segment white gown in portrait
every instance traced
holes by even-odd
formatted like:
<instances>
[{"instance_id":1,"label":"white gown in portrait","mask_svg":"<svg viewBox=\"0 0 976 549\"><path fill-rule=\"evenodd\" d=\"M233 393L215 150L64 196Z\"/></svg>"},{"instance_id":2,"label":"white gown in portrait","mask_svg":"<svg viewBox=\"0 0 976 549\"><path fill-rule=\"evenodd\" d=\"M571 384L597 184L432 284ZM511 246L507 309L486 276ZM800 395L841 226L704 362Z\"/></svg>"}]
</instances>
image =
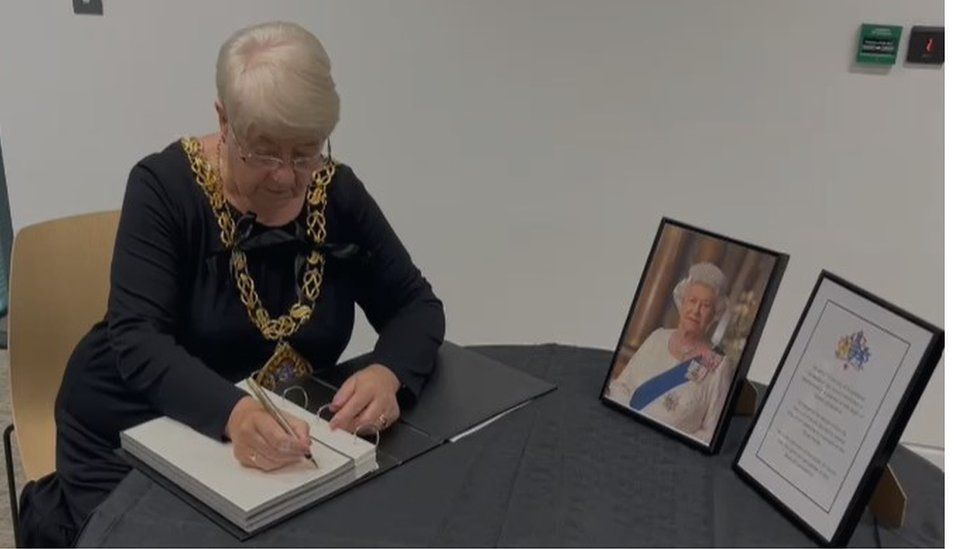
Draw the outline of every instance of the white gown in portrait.
<instances>
[{"instance_id":1,"label":"white gown in portrait","mask_svg":"<svg viewBox=\"0 0 976 549\"><path fill-rule=\"evenodd\" d=\"M668 348L668 340L675 330L660 328L651 333L635 353L620 375L609 384L606 396L664 424L691 436L706 444L710 443L735 371L726 357L715 352L709 352L704 356L699 356L682 363L672 356Z\"/></svg>"}]
</instances>

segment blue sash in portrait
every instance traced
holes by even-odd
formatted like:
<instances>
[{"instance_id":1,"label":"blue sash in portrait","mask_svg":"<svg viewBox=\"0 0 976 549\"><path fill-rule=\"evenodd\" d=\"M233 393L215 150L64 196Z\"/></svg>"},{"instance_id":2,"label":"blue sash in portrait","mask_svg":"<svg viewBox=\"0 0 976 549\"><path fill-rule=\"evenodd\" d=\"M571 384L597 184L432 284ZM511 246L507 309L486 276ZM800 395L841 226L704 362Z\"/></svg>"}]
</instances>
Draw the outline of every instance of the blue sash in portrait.
<instances>
[{"instance_id":1,"label":"blue sash in portrait","mask_svg":"<svg viewBox=\"0 0 976 549\"><path fill-rule=\"evenodd\" d=\"M679 364L676 366L644 382L635 390L629 403L630 407L636 410L640 410L674 388L688 381L687 375L690 365L700 357L695 357Z\"/></svg>"}]
</instances>

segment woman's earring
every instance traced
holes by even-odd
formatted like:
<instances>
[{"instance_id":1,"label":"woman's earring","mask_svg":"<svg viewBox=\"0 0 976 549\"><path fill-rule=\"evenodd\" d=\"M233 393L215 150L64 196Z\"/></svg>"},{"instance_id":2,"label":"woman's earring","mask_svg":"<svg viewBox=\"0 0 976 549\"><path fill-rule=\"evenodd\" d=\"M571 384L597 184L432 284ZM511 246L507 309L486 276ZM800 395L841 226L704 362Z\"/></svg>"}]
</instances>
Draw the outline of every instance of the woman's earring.
<instances>
[{"instance_id":1,"label":"woman's earring","mask_svg":"<svg viewBox=\"0 0 976 549\"><path fill-rule=\"evenodd\" d=\"M333 162L331 146L331 139L327 139L326 146L327 154L326 159L328 164L332 164Z\"/></svg>"}]
</instances>

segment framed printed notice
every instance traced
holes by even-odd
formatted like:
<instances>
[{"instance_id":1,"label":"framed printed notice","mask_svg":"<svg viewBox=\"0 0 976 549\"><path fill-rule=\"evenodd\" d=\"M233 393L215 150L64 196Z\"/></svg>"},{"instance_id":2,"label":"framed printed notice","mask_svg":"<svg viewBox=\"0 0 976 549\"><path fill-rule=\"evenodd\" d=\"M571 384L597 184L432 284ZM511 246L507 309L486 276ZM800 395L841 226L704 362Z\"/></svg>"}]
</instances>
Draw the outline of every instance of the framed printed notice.
<instances>
[{"instance_id":1,"label":"framed printed notice","mask_svg":"<svg viewBox=\"0 0 976 549\"><path fill-rule=\"evenodd\" d=\"M941 356L944 344L944 331L825 271L821 274L775 374L758 413L734 462L735 471L822 545L845 545L871 496L877 482Z\"/></svg>"}]
</instances>

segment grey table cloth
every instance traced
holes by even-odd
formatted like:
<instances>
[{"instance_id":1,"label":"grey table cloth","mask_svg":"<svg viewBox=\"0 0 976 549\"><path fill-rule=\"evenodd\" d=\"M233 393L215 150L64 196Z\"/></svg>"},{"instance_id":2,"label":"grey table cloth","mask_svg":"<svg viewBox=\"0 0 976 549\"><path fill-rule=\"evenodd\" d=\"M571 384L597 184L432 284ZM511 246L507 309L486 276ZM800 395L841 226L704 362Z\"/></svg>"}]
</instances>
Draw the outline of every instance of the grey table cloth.
<instances>
[{"instance_id":1,"label":"grey table cloth","mask_svg":"<svg viewBox=\"0 0 976 549\"><path fill-rule=\"evenodd\" d=\"M609 351L552 345L473 347L478 352L557 385L557 389L468 437L441 446L346 493L318 505L242 544L249 546L809 546L816 545L734 474L730 466L748 425L748 418L735 417L720 455L707 456L604 406L597 397L612 356ZM91 516L77 543L82 546L239 546L238 541L179 498L134 470ZM850 546L942 546L944 527L944 476L938 468L900 446L891 461L909 496L907 524L897 531L878 527L870 511L865 512L851 540Z\"/></svg>"}]
</instances>

